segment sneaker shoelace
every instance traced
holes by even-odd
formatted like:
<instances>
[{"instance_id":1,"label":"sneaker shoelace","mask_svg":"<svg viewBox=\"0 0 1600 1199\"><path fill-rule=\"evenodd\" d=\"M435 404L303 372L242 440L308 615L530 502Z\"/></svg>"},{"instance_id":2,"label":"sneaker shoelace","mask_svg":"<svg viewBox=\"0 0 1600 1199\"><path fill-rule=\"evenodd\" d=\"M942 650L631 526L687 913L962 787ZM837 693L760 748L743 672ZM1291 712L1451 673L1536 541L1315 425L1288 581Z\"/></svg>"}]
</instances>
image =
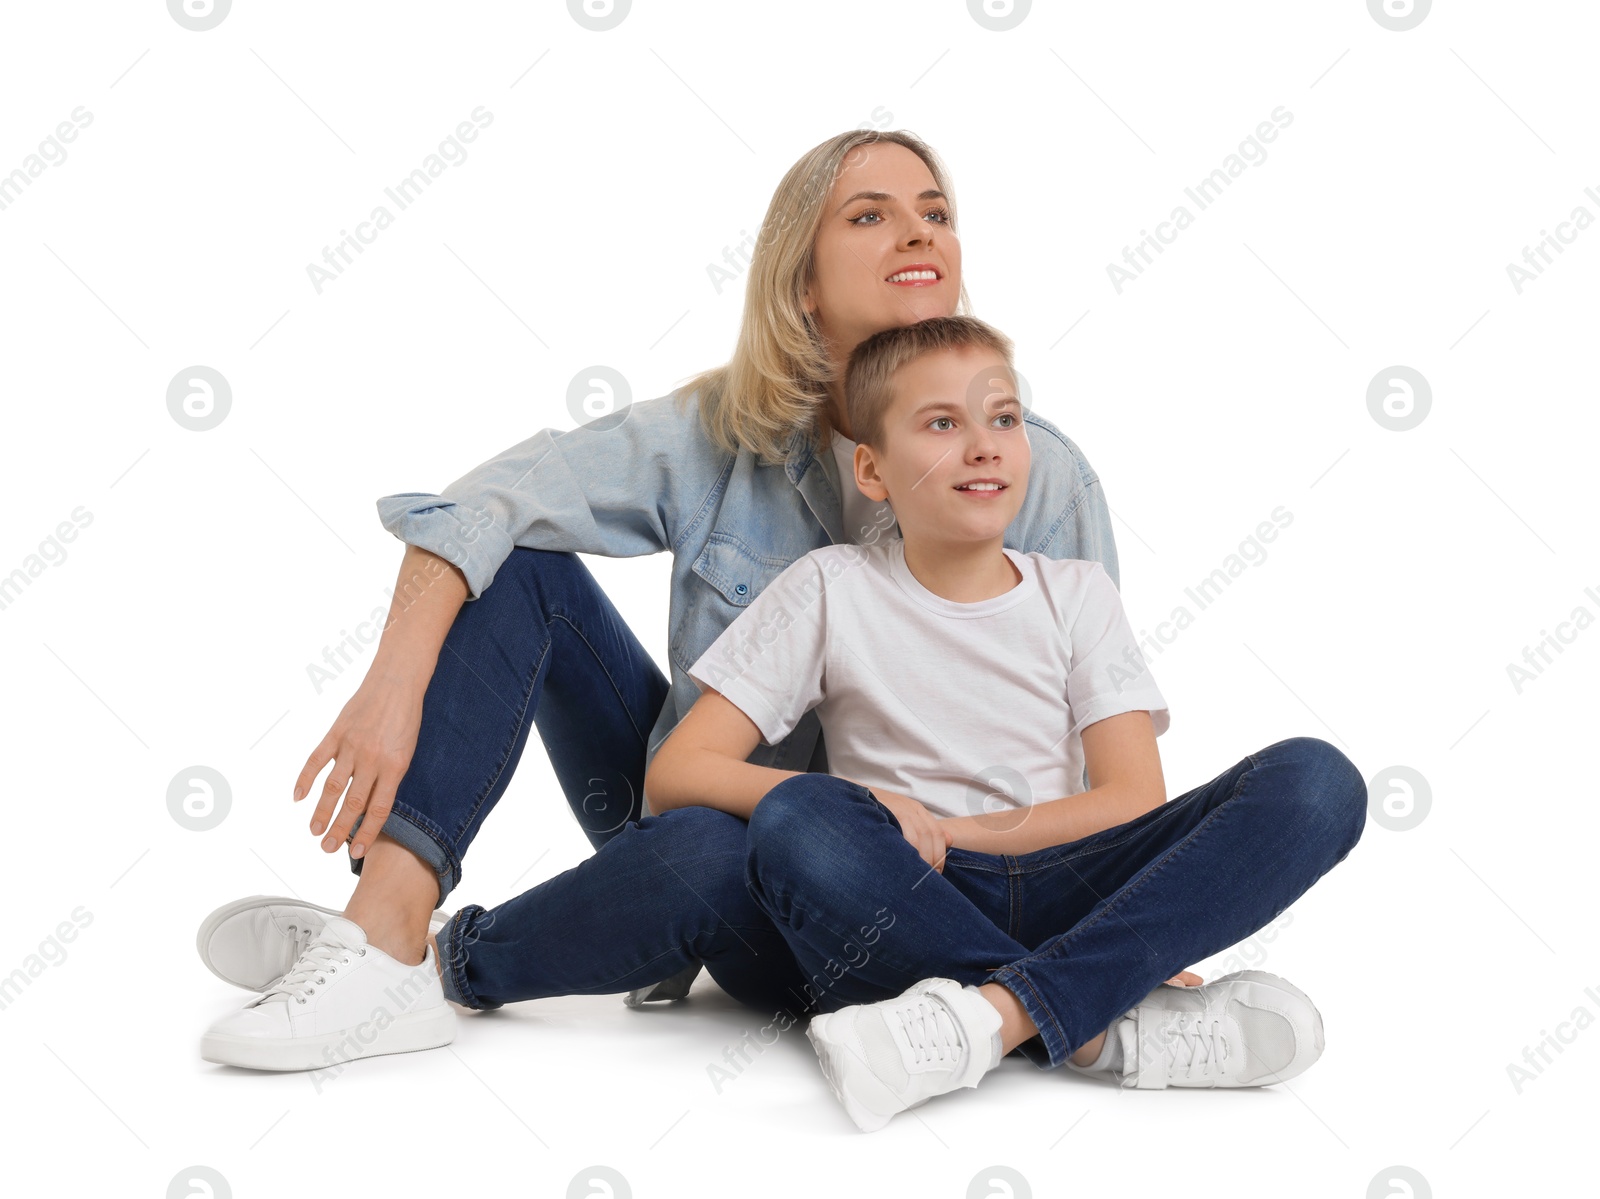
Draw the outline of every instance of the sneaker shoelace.
<instances>
[{"instance_id":1,"label":"sneaker shoelace","mask_svg":"<svg viewBox=\"0 0 1600 1199\"><path fill-rule=\"evenodd\" d=\"M293 944L293 953L291 961L297 961L308 947L313 938L313 929L291 924L287 926L286 935ZM263 989L263 994L270 993L273 987L283 980L281 974Z\"/></svg>"},{"instance_id":2,"label":"sneaker shoelace","mask_svg":"<svg viewBox=\"0 0 1600 1199\"><path fill-rule=\"evenodd\" d=\"M313 937L313 929L292 924L288 926L288 934L293 941L295 947L294 958L298 959L310 945Z\"/></svg>"},{"instance_id":3,"label":"sneaker shoelace","mask_svg":"<svg viewBox=\"0 0 1600 1199\"><path fill-rule=\"evenodd\" d=\"M910 1045L913 1049L916 1063L936 1061L955 1063L960 1060L962 1042L949 1013L942 1001L929 997L923 997L909 1002L895 1009L895 1013Z\"/></svg>"},{"instance_id":4,"label":"sneaker shoelace","mask_svg":"<svg viewBox=\"0 0 1600 1199\"><path fill-rule=\"evenodd\" d=\"M1181 1068L1186 1078L1220 1078L1226 1075L1232 1049L1225 1034L1220 1031L1220 1021L1206 1013L1180 1013L1162 1028L1162 1036L1167 1045L1170 1072L1175 1073Z\"/></svg>"},{"instance_id":5,"label":"sneaker shoelace","mask_svg":"<svg viewBox=\"0 0 1600 1199\"><path fill-rule=\"evenodd\" d=\"M315 988L326 983L329 976L337 973L340 965L347 965L356 957L366 955L365 947L353 951L348 947L336 943L313 940L299 955L290 970L266 991L260 1002L275 1001L305 1003Z\"/></svg>"}]
</instances>

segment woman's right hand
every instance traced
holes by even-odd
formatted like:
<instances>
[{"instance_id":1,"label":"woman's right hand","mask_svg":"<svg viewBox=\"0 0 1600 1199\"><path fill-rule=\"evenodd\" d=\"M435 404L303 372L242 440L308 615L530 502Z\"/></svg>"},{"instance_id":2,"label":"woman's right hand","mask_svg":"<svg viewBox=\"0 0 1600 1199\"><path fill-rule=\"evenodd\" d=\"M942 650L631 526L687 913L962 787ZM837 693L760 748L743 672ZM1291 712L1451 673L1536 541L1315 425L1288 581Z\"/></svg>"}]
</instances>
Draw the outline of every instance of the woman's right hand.
<instances>
[{"instance_id":1,"label":"woman's right hand","mask_svg":"<svg viewBox=\"0 0 1600 1199\"><path fill-rule=\"evenodd\" d=\"M294 800L298 802L308 794L318 774L331 760L334 764L311 818L310 831L317 836L328 830L321 844L324 851L334 852L346 841L358 817L362 818L358 841L351 848L352 857L361 858L380 832L391 809L400 782L408 768L418 740L427 680L380 671L376 663L308 758L294 785Z\"/></svg>"},{"instance_id":2,"label":"woman's right hand","mask_svg":"<svg viewBox=\"0 0 1600 1199\"><path fill-rule=\"evenodd\" d=\"M874 786L868 790L895 815L906 839L932 868L942 873L947 851L953 843L954 835L926 806L911 797Z\"/></svg>"}]
</instances>

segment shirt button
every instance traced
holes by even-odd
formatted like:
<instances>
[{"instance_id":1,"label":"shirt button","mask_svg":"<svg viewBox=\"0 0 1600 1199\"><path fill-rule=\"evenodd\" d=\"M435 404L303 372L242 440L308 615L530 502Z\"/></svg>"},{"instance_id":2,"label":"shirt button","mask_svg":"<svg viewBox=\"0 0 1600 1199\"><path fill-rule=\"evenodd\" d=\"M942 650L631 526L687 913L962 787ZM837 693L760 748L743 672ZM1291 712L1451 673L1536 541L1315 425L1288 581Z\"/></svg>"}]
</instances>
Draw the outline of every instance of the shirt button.
<instances>
[{"instance_id":1,"label":"shirt button","mask_svg":"<svg viewBox=\"0 0 1600 1199\"><path fill-rule=\"evenodd\" d=\"M735 590L737 594L742 595L746 594L748 590L747 584L736 584Z\"/></svg>"}]
</instances>

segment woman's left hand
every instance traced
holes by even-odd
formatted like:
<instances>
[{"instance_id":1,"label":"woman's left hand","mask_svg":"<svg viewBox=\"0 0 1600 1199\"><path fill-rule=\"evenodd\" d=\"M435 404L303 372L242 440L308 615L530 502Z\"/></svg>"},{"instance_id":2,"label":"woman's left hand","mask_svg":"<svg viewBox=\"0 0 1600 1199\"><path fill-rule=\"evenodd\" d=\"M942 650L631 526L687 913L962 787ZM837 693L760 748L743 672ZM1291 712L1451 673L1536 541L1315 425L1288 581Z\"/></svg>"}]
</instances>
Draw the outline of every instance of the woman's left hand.
<instances>
[{"instance_id":1,"label":"woman's left hand","mask_svg":"<svg viewBox=\"0 0 1600 1199\"><path fill-rule=\"evenodd\" d=\"M1167 980L1167 985L1194 986L1203 985L1202 977L1186 970Z\"/></svg>"}]
</instances>

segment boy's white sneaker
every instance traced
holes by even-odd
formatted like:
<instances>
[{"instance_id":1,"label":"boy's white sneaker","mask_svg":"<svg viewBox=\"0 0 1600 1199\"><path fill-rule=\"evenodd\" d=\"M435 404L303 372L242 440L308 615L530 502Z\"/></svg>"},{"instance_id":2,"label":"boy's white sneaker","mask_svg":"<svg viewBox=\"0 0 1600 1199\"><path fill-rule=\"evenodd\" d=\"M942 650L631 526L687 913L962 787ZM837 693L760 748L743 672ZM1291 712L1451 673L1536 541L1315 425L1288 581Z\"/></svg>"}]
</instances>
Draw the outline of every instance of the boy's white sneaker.
<instances>
[{"instance_id":1,"label":"boy's white sneaker","mask_svg":"<svg viewBox=\"0 0 1600 1199\"><path fill-rule=\"evenodd\" d=\"M360 1057L421 1050L449 1044L455 1035L456 1017L444 999L431 944L420 966L407 966L367 943L364 932L352 922L333 914L281 979L247 1005L212 1024L201 1040L201 1057L210 1062L256 1069L291 1071L329 1068Z\"/></svg>"},{"instance_id":2,"label":"boy's white sneaker","mask_svg":"<svg viewBox=\"0 0 1600 1199\"><path fill-rule=\"evenodd\" d=\"M850 1007L812 1017L807 1032L832 1091L861 1131L881 1129L894 1115L947 1092L976 1085L1001 1059L1001 1014L975 989L950 979L934 978L919 982L895 999Z\"/></svg>"},{"instance_id":3,"label":"boy's white sneaker","mask_svg":"<svg viewBox=\"0 0 1600 1199\"><path fill-rule=\"evenodd\" d=\"M1321 1015L1304 993L1277 975L1247 969L1197 987L1162 984L1110 1028L1107 1038L1117 1037L1121 1061L1108 1070L1066 1063L1074 1072L1118 1078L1123 1087L1141 1089L1176 1087L1242 1087L1271 1085L1298 1076L1321 1056L1325 1045ZM1102 1051L1101 1060L1115 1059L1115 1055Z\"/></svg>"},{"instance_id":4,"label":"boy's white sneaker","mask_svg":"<svg viewBox=\"0 0 1600 1199\"><path fill-rule=\"evenodd\" d=\"M202 961L211 972L224 981L247 990L262 991L283 977L322 929L329 918L342 916L342 912L296 899L256 895L225 904L211 912L200 924L196 945ZM430 919L430 934L435 936L450 914L436 910Z\"/></svg>"}]
</instances>

